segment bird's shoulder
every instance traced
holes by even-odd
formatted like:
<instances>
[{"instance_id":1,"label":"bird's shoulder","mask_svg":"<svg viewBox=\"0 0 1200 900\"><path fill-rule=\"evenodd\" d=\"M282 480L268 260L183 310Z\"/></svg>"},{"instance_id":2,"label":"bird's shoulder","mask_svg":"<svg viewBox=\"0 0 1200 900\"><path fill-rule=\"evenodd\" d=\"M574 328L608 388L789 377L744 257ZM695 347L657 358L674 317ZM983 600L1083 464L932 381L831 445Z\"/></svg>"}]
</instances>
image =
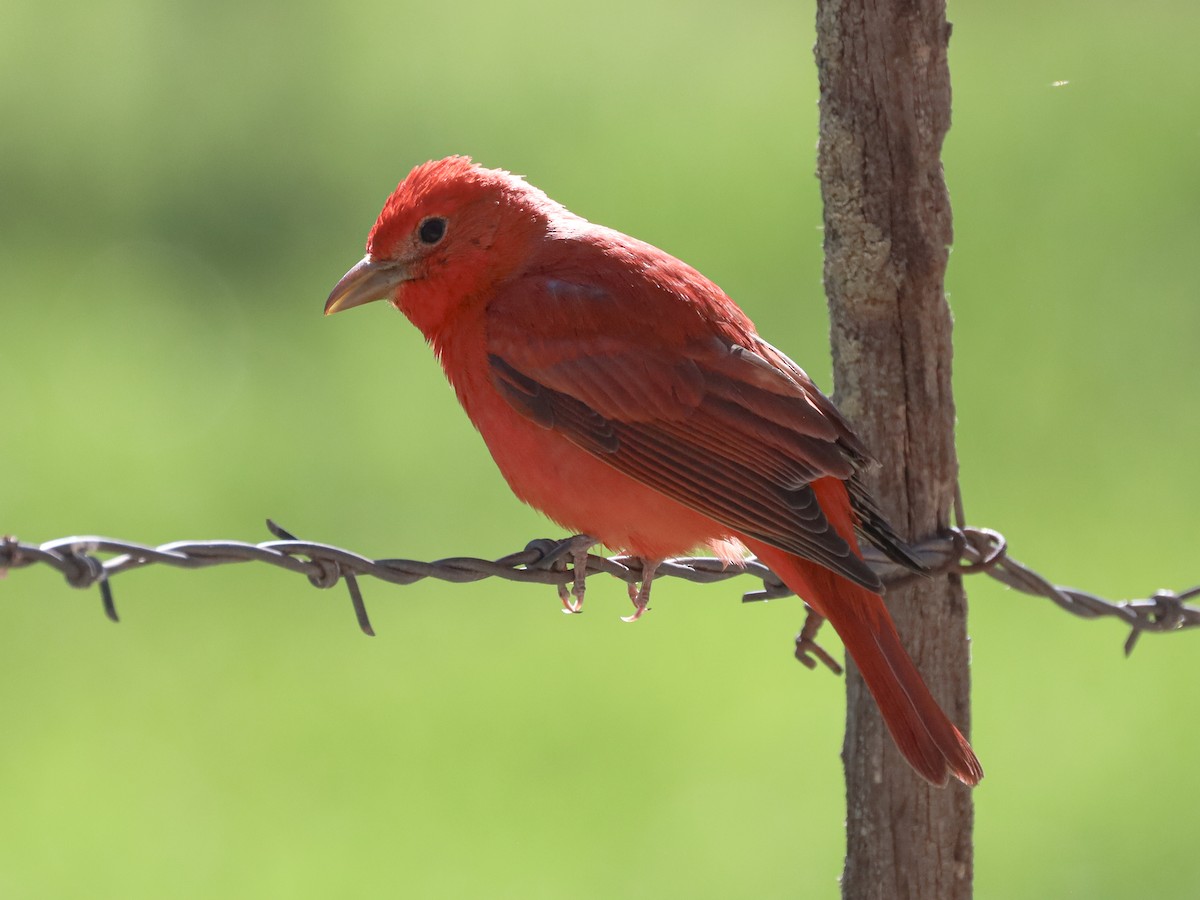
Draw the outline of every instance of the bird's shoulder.
<instances>
[{"instance_id":1,"label":"bird's shoulder","mask_svg":"<svg viewBox=\"0 0 1200 900\"><path fill-rule=\"evenodd\" d=\"M609 228L582 221L550 234L529 256L525 264L496 288L488 305L489 317L547 329L566 328L576 333L585 328L592 333L615 332L635 341L639 334L655 344L704 336L715 331L728 332L732 339L755 333L753 324L717 284L693 267L660 248Z\"/></svg>"}]
</instances>

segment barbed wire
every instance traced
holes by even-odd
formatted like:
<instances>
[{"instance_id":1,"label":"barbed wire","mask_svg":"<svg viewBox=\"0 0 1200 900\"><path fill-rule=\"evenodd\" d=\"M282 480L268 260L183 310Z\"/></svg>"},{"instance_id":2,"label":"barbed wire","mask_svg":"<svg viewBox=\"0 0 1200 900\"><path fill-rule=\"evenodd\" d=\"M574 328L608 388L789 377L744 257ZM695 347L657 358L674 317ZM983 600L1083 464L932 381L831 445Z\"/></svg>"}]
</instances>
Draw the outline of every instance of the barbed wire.
<instances>
[{"instance_id":1,"label":"barbed wire","mask_svg":"<svg viewBox=\"0 0 1200 900\"><path fill-rule=\"evenodd\" d=\"M345 581L360 629L369 636L374 634L358 582L361 575L404 586L430 577L457 584L495 577L517 582L555 585L561 590L575 579L572 551L579 546L578 538L533 540L522 550L494 560L456 556L429 562L401 559L373 559L332 545L301 540L268 519L267 526L277 540L254 544L237 541L180 541L154 546L99 536L75 536L32 545L10 536L0 539L0 577L10 570L43 564L57 570L73 588L99 587L104 611L112 621L119 621L110 583L115 575L154 564L189 569L257 561L304 575L314 587L329 588ZM1179 593L1161 589L1148 598L1112 601L1092 593L1056 584L1009 556L1005 536L989 528L959 527L916 545L913 552L933 575L985 573L1016 591L1051 600L1061 608L1083 618L1115 617L1131 629L1123 649L1128 656L1143 633L1176 631L1200 626L1200 608L1186 601L1200 596L1200 585ZM759 579L761 588L744 593L743 603L790 596L792 592L768 568L752 558L734 567L710 556L668 559L659 565L654 578L674 577L702 585L745 576ZM641 561L635 557L587 555L584 575L607 574L632 585L641 581ZM872 548L865 549L866 560L889 588L923 577L897 565ZM813 656L837 671L836 662L812 640L822 620L812 615L797 639L797 658L814 668Z\"/></svg>"}]
</instances>

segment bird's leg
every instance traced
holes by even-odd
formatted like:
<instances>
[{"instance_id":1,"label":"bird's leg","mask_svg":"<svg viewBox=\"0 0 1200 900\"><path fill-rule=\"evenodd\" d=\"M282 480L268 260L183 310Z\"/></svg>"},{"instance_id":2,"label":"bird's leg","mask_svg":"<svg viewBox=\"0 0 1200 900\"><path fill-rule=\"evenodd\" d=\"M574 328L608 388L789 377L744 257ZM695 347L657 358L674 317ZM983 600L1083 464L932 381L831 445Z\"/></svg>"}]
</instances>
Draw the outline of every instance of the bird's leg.
<instances>
[{"instance_id":1,"label":"bird's leg","mask_svg":"<svg viewBox=\"0 0 1200 900\"><path fill-rule=\"evenodd\" d=\"M645 612L648 607L651 586L658 566L664 560L660 559L641 559L642 576L639 585L629 584L628 588L630 599L634 606L634 611L630 616L622 617L622 621L631 622L637 621Z\"/></svg>"},{"instance_id":2,"label":"bird's leg","mask_svg":"<svg viewBox=\"0 0 1200 900\"><path fill-rule=\"evenodd\" d=\"M565 584L560 584L557 589L566 614L581 613L586 588L587 566L589 551L597 543L595 538L582 533L571 538L568 551L571 561L573 577L572 586L569 594Z\"/></svg>"}]
</instances>

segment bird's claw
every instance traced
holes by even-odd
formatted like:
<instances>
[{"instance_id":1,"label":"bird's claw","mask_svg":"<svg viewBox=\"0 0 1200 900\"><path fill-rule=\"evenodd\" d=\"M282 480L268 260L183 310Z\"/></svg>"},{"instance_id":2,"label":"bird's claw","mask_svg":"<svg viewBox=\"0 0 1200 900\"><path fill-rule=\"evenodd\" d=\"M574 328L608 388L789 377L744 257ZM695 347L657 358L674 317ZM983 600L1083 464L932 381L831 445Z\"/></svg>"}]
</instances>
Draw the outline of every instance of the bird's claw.
<instances>
[{"instance_id":1,"label":"bird's claw","mask_svg":"<svg viewBox=\"0 0 1200 900\"><path fill-rule=\"evenodd\" d=\"M639 584L628 584L629 597L634 607L634 612L630 615L621 617L622 621L629 622L636 622L642 617L648 608L651 586L658 566L662 560L651 560L641 559L642 577Z\"/></svg>"},{"instance_id":2,"label":"bird's claw","mask_svg":"<svg viewBox=\"0 0 1200 900\"><path fill-rule=\"evenodd\" d=\"M571 539L568 552L571 561L573 580L569 592L565 584L558 584L558 591L564 614L581 614L586 588L587 564L590 551L597 541L589 535L577 535Z\"/></svg>"},{"instance_id":3,"label":"bird's claw","mask_svg":"<svg viewBox=\"0 0 1200 900\"><path fill-rule=\"evenodd\" d=\"M563 614L569 614L581 612L580 604L575 601L572 596L572 591L567 588L566 584L561 584L557 586L559 596L563 606Z\"/></svg>"}]
</instances>

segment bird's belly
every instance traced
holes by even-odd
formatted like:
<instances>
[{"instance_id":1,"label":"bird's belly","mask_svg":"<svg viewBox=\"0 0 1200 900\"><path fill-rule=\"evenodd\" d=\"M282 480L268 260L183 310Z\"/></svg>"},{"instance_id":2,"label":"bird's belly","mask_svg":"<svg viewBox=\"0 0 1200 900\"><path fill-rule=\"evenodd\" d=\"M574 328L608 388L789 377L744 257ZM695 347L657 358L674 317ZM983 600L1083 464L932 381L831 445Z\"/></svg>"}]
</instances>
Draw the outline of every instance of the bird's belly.
<instances>
[{"instance_id":1,"label":"bird's belly","mask_svg":"<svg viewBox=\"0 0 1200 900\"><path fill-rule=\"evenodd\" d=\"M706 544L725 559L738 558L740 549L728 528L616 470L556 432L523 418L502 400L482 415L471 415L500 470L516 496L571 531L589 534L608 547L646 558L661 558L678 555Z\"/></svg>"}]
</instances>

